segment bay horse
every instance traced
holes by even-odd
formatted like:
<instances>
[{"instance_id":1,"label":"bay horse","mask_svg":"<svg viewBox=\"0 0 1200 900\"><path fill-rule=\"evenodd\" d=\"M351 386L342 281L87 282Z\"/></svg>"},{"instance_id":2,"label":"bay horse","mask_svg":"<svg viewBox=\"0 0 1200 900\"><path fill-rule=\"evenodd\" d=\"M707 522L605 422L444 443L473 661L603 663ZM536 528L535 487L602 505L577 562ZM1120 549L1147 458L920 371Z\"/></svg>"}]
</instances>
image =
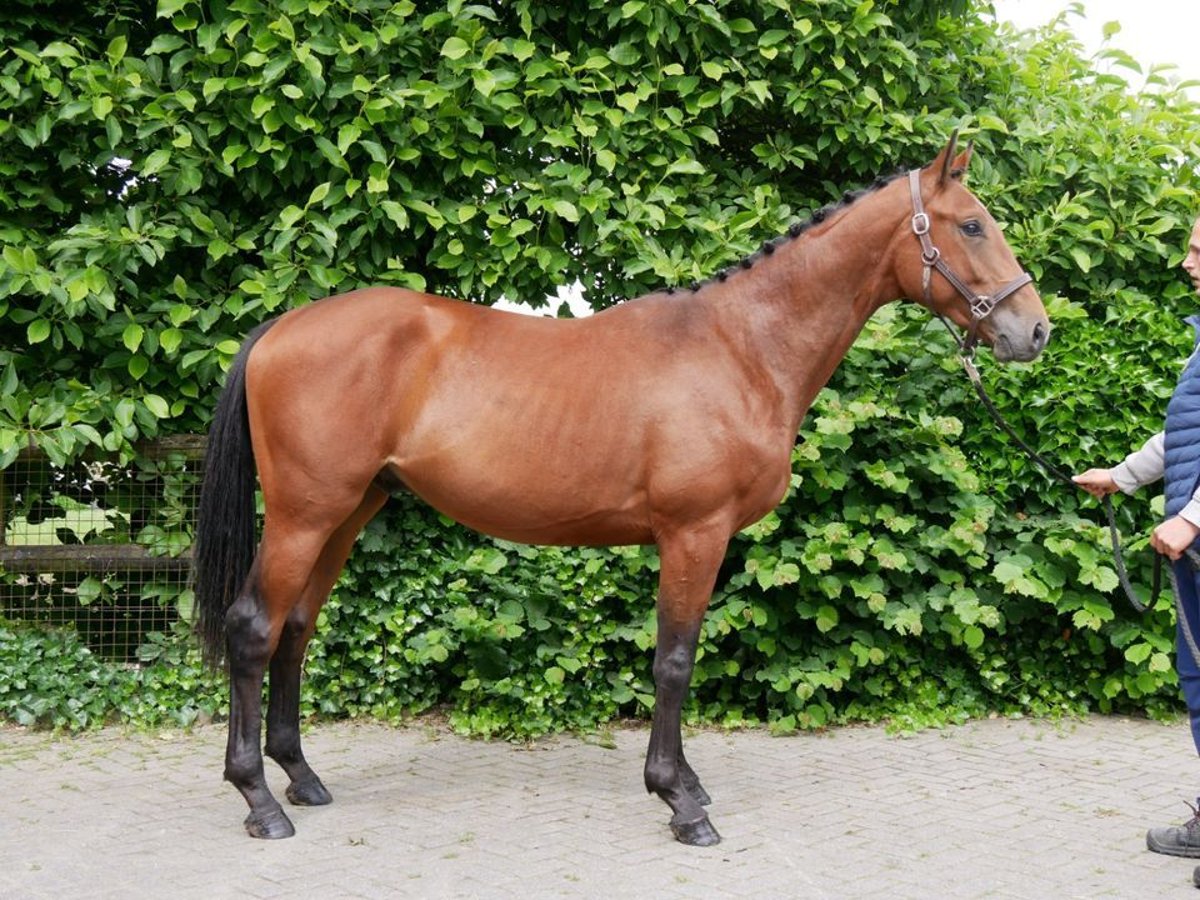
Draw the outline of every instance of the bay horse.
<instances>
[{"instance_id":1,"label":"bay horse","mask_svg":"<svg viewBox=\"0 0 1200 900\"><path fill-rule=\"evenodd\" d=\"M997 361L1032 361L1045 347L1050 328L1043 305L987 209L961 184L972 150L957 151L955 135L931 164L843 198L717 277L684 291L659 291L578 320L534 318L403 289L380 287L358 290L291 310L251 332L232 363L209 436L194 555L197 625L209 662L227 661L231 694L225 774L251 807L244 827L257 838L291 837L295 829L266 784L260 736L262 686L269 666L266 750L291 779L285 795L295 805L321 805L332 798L302 754L298 720L301 664L319 614L360 530L395 490L408 490L459 523L505 540L554 545L656 545L660 556L654 708L643 780L672 809L671 828L679 842L707 846L721 840L704 809L709 797L684 755L679 724L701 625L730 537L774 508L788 488L792 448L803 416L873 312L897 298L915 300L992 347ZM265 505L261 541L255 541L255 469Z\"/></svg>"}]
</instances>

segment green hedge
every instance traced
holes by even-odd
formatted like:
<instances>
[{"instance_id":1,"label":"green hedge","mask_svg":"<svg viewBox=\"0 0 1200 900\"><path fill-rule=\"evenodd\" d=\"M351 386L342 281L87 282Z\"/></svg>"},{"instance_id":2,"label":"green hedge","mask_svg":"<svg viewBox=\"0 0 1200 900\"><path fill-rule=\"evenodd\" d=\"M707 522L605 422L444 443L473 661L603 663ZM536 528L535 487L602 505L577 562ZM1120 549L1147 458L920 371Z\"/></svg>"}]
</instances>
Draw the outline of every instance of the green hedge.
<instances>
[{"instance_id":1,"label":"green hedge","mask_svg":"<svg viewBox=\"0 0 1200 900\"><path fill-rule=\"evenodd\" d=\"M956 125L977 142L969 183L998 216L1047 301L1056 334L1036 366L984 369L989 388L1020 431L1067 470L1116 460L1156 428L1191 337L1178 320L1197 303L1175 268L1195 209L1198 108L1186 95L1117 53L1115 74L1096 75L1065 31L1017 34L989 19L985 3L635 1L572 5L303 0L111 0L90 6L14 0L0 26L0 466L31 439L59 462L96 447L128 457L136 439L205 428L223 367L254 322L316 297L368 283L409 285L489 303L506 296L539 299L576 280L597 309L659 285L706 277L815 208L897 166L926 162ZM1164 715L1177 708L1169 605L1138 619L1120 601L1094 503L1047 480L992 427L956 365L949 338L919 310L891 307L871 323L802 426L792 490L779 510L738 537L725 564L703 637L689 716L719 722L768 721L780 730L883 717L912 724L996 712L1137 709ZM308 662L308 712L392 717L440 706L471 732L534 733L646 713L655 559L647 550L532 550L470 536L408 501L397 501L367 530L326 610ZM68 635L0 624L0 712L21 721L80 727L116 716L144 722L222 713L221 692L177 634L156 636L141 650L142 666L120 669L95 660ZM1118 502L1124 533L1140 539L1154 521L1148 498ZM1133 541L1134 578L1147 582L1148 551Z\"/></svg>"}]
</instances>

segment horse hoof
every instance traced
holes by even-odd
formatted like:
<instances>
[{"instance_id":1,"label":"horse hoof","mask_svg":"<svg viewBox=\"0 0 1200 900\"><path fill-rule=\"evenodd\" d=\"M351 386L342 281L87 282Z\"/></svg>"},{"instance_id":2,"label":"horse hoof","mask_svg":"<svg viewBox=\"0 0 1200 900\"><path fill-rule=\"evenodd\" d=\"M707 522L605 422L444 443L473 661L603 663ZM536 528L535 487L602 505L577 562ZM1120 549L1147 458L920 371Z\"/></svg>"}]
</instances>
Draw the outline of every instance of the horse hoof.
<instances>
[{"instance_id":1,"label":"horse hoof","mask_svg":"<svg viewBox=\"0 0 1200 900\"><path fill-rule=\"evenodd\" d=\"M296 833L293 825L281 809L277 808L261 814L252 812L247 816L244 822L247 833L252 837L262 839L279 839L291 837Z\"/></svg>"},{"instance_id":2,"label":"horse hoof","mask_svg":"<svg viewBox=\"0 0 1200 900\"><path fill-rule=\"evenodd\" d=\"M333 798L320 780L314 776L312 779L301 782L294 782L289 785L286 791L287 798L293 805L302 806L320 806L330 804Z\"/></svg>"},{"instance_id":3,"label":"horse hoof","mask_svg":"<svg viewBox=\"0 0 1200 900\"><path fill-rule=\"evenodd\" d=\"M687 845L704 847L713 846L720 843L721 839L719 834L712 825L708 818L703 818L692 822L678 823L672 821L671 826L672 831L678 841Z\"/></svg>"}]
</instances>

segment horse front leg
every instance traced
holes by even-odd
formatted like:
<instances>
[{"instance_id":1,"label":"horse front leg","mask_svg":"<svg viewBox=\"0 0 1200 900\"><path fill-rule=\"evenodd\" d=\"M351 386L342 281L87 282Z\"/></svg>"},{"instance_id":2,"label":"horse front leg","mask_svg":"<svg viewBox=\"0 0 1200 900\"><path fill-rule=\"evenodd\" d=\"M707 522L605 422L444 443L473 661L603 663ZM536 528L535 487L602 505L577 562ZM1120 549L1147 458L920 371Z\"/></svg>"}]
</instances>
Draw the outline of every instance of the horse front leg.
<instances>
[{"instance_id":1,"label":"horse front leg","mask_svg":"<svg viewBox=\"0 0 1200 900\"><path fill-rule=\"evenodd\" d=\"M646 790L658 794L674 811L669 827L681 843L708 847L721 841L702 806L709 798L683 755L681 728L681 709L690 685L700 628L729 536L723 531L685 532L660 540L660 578L657 614L658 632L653 671L656 686L655 705L645 767Z\"/></svg>"}]
</instances>

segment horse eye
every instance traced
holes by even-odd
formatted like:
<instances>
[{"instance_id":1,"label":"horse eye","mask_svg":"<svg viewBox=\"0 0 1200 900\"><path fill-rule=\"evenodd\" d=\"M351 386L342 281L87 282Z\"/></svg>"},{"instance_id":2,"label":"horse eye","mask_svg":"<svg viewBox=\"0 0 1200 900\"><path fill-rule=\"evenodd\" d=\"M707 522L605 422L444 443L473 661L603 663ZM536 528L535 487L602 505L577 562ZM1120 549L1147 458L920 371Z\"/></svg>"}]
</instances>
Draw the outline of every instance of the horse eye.
<instances>
[{"instance_id":1,"label":"horse eye","mask_svg":"<svg viewBox=\"0 0 1200 900\"><path fill-rule=\"evenodd\" d=\"M982 236L984 232L981 224L976 220L969 220L960 226L962 233L970 237L977 237Z\"/></svg>"}]
</instances>

